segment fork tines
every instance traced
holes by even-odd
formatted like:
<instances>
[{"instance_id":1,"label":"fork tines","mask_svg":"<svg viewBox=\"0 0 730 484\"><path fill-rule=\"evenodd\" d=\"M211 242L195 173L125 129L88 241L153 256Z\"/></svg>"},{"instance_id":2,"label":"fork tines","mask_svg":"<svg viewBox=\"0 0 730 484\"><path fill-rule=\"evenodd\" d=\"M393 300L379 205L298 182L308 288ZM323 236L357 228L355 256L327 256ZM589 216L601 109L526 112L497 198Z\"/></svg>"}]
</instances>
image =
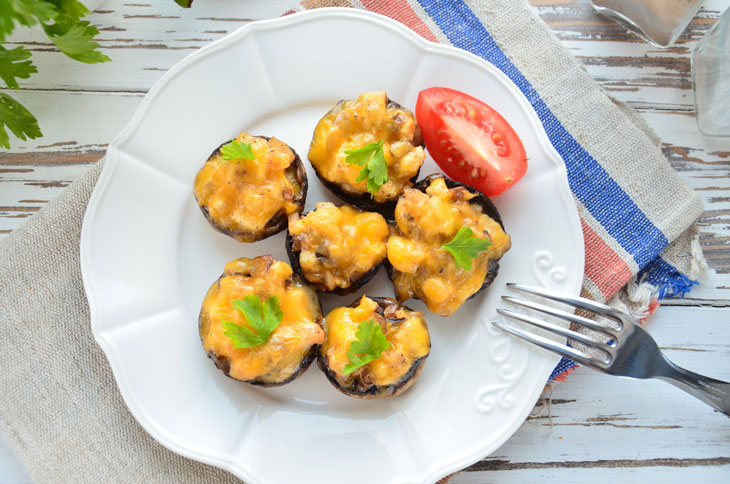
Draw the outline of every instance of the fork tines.
<instances>
[{"instance_id":1,"label":"fork tines","mask_svg":"<svg viewBox=\"0 0 730 484\"><path fill-rule=\"evenodd\" d=\"M504 309L497 309L499 314L574 340L592 348L601 350L601 354L589 354L513 325L500 322L492 323L498 328L522 339L582 364L603 368L611 362L611 349L616 347L616 341L623 328L624 323L619 312L612 307L579 297L568 296L548 289L512 283L507 283L508 287L523 292L589 311L616 321L619 327L615 328L607 324L555 308L531 301L503 295L502 299L514 305L526 308L582 326L598 333L607 341L568 329L562 326L527 315Z\"/></svg>"}]
</instances>

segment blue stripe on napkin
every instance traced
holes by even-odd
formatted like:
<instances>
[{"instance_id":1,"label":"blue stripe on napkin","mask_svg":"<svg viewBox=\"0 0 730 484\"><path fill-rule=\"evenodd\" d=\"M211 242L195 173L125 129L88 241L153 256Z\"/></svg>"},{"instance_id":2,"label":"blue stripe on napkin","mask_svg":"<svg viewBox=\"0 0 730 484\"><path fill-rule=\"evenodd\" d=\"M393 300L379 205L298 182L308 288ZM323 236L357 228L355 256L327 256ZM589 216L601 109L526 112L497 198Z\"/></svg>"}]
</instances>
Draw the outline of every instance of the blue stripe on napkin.
<instances>
[{"instance_id":1,"label":"blue stripe on napkin","mask_svg":"<svg viewBox=\"0 0 730 484\"><path fill-rule=\"evenodd\" d=\"M563 357L554 369L549 378L549 380L554 380L558 376L571 369L577 366L577 364L571 360Z\"/></svg>"},{"instance_id":2,"label":"blue stripe on napkin","mask_svg":"<svg viewBox=\"0 0 730 484\"><path fill-rule=\"evenodd\" d=\"M658 297L660 299L677 296L682 297L694 287L699 282L692 280L662 258L658 256L648 264L639 274L638 279L643 282L647 282L658 288L659 292Z\"/></svg>"}]
</instances>

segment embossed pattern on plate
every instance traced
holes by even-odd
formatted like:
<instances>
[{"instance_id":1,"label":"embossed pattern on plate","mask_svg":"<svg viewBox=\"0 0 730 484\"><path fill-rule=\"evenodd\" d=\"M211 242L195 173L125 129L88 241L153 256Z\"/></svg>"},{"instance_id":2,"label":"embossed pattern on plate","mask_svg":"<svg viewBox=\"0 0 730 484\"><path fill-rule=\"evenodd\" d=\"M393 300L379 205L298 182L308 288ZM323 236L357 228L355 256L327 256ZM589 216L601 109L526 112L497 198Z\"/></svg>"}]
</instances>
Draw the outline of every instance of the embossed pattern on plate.
<instances>
[{"instance_id":1,"label":"embossed pattern on plate","mask_svg":"<svg viewBox=\"0 0 730 484\"><path fill-rule=\"evenodd\" d=\"M445 46L431 44L396 22L374 14L347 9L327 9L250 24L195 53L170 70L150 92L126 128L110 145L106 165L91 199L84 222L81 245L82 272L90 306L93 333L109 359L122 396L136 419L159 442L182 455L225 468L249 483L327 482L400 483L433 482L486 456L504 442L526 418L555 363L554 357L529 350L490 328L506 281L540 284L578 293L583 273L583 238L562 162L550 144L530 104L501 72L473 55ZM315 122L340 98L352 98L364 90L386 89L392 98L413 110L419 90L441 84L475 95L503 113L524 141L531 166L523 180L494 200L514 241L491 288L468 302L450 319L431 315L418 300L406 304L427 314L433 347L420 378L408 392L396 398L374 401L353 400L335 391L315 366L290 385L263 390L226 378L204 355L197 333L197 315L204 293L230 259L267 253L286 261L282 233L255 244L241 244L212 230L202 216L191 193L194 175L213 149L242 130L279 137L305 157ZM310 183L307 210L320 200L334 200L307 166ZM392 288L382 270L361 292L392 297ZM324 310L352 302L353 297L321 297ZM377 462L364 473L351 472L362 465L362 454ZM429 157L421 172L424 177L438 169ZM332 42L339 35L368 42ZM161 157L160 146L174 146L174 152ZM166 196L161 199L149 185L156 183ZM220 75L234 65L234 75Z\"/></svg>"},{"instance_id":2,"label":"embossed pattern on plate","mask_svg":"<svg viewBox=\"0 0 730 484\"><path fill-rule=\"evenodd\" d=\"M526 356L527 348L511 338L504 338L504 334L493 326L490 322L485 320L483 324L490 336L487 343L487 351L491 360L498 368L495 381L479 388L475 400L476 407L479 412L485 414L489 413L497 406L508 410L515 402L515 389L523 377L529 365Z\"/></svg>"},{"instance_id":3,"label":"embossed pattern on plate","mask_svg":"<svg viewBox=\"0 0 730 484\"><path fill-rule=\"evenodd\" d=\"M555 258L551 252L543 249L534 253L534 272L536 277L544 287L552 287L557 288L565 285L568 281L568 275L565 268L555 262Z\"/></svg>"}]
</instances>

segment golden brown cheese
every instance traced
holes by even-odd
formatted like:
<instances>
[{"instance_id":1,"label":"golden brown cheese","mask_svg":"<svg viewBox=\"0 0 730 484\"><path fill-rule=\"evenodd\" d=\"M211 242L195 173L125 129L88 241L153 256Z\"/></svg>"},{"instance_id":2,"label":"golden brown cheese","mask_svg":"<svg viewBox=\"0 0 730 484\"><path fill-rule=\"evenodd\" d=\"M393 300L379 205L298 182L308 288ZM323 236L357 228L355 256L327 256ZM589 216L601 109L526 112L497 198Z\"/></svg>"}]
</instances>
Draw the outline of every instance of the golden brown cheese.
<instances>
[{"instance_id":1,"label":"golden brown cheese","mask_svg":"<svg viewBox=\"0 0 730 484\"><path fill-rule=\"evenodd\" d=\"M269 255L252 259L240 258L226 264L223 276L211 286L203 301L200 320L200 333L204 349L218 358L228 359L230 367L228 375L243 382L255 380L265 383L282 383L295 374L302 362L309 354L312 346L324 342L325 334L320 324L321 316L318 300L313 290L292 279L292 271L288 264L273 260ZM222 321L231 321L237 324L248 324L244 315L232 307L233 300L242 299L253 294L264 300L274 295L278 296L280 306L283 313L283 319L265 344L249 348L234 348L233 343L224 333Z\"/></svg>"},{"instance_id":2,"label":"golden brown cheese","mask_svg":"<svg viewBox=\"0 0 730 484\"><path fill-rule=\"evenodd\" d=\"M318 202L315 210L300 218L295 214L289 217L289 231L292 237L294 249L299 252L299 260L304 278L319 289L331 291L337 288L346 288L380 263L386 255L386 244L389 234L389 229L385 220L380 214L371 212L362 212L348 205L338 207L328 202Z\"/></svg>"},{"instance_id":3,"label":"golden brown cheese","mask_svg":"<svg viewBox=\"0 0 730 484\"><path fill-rule=\"evenodd\" d=\"M325 318L327 338L320 350L327 362L329 368L344 387L348 387L351 381L357 379L379 386L396 385L408 376L414 364L430 353L430 337L425 319L422 313L401 307L386 318L377 311L378 303L364 295L357 307L339 307L332 310ZM349 375L343 374L343 370L348 361L347 352L351 342L357 339L355 335L359 324L367 320L372 320L379 324L390 346L381 356Z\"/></svg>"},{"instance_id":4,"label":"golden brown cheese","mask_svg":"<svg viewBox=\"0 0 730 484\"><path fill-rule=\"evenodd\" d=\"M250 144L255 160L244 159L224 160L219 150L212 155L197 174L194 184L194 194L201 207L206 207L210 218L221 228L231 234L239 241L251 241L251 234L260 234L270 221L282 212L286 215L301 211L302 206L296 203L295 197L301 190L290 166L295 161L295 156L290 147L276 138L265 139L242 132L235 140Z\"/></svg>"},{"instance_id":5,"label":"golden brown cheese","mask_svg":"<svg viewBox=\"0 0 730 484\"><path fill-rule=\"evenodd\" d=\"M308 158L322 178L341 186L346 192L368 194L366 180L357 181L358 176L363 167L347 164L345 150L357 149L382 140L385 158L388 166L388 181L378 189L374 197L377 202L392 200L398 197L405 187L412 185L411 180L418 172L425 159L425 153L420 144L420 134L413 114L403 108L388 107L386 91L364 92L355 100L343 101L330 111L320 120L315 129Z\"/></svg>"},{"instance_id":6,"label":"golden brown cheese","mask_svg":"<svg viewBox=\"0 0 730 484\"><path fill-rule=\"evenodd\" d=\"M511 246L510 236L504 232L499 223L482 212L481 206L469 202L475 195L463 187L448 189L443 178L435 178L424 192L414 189L407 189L396 206L395 216L397 225L388 242L388 259L396 272L393 282L398 300L403 301L412 297L417 297L423 300L431 311L442 316L448 316L454 313L465 301L482 287L489 268L490 261L499 259ZM440 247L452 240L462 226L470 226L474 235L491 240L489 248L472 261L472 270L467 270L459 267L451 254Z\"/></svg>"}]
</instances>

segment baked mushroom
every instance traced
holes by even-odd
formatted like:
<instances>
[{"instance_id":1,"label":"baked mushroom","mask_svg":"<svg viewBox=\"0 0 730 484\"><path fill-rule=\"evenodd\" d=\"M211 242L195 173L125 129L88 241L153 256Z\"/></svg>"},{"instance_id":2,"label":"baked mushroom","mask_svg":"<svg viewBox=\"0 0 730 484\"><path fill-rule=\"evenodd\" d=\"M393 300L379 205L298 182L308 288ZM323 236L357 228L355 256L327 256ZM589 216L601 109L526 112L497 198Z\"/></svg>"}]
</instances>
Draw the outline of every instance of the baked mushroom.
<instances>
[{"instance_id":1,"label":"baked mushroom","mask_svg":"<svg viewBox=\"0 0 730 484\"><path fill-rule=\"evenodd\" d=\"M497 275L500 259L511 246L510 236L505 232L501 218L496 208L488 198L479 192L440 174L434 174L421 181L413 188L407 188L399 199L395 211L395 224L388 242L386 267L399 301L415 298L423 300L430 311L443 316L450 316L467 300L490 285Z\"/></svg>"},{"instance_id":2,"label":"baked mushroom","mask_svg":"<svg viewBox=\"0 0 730 484\"><path fill-rule=\"evenodd\" d=\"M419 375L430 352L430 338L426 321L423 313L411 310L391 298L369 297L364 295L347 307L338 307L329 312L325 319L326 339L318 354L318 365L335 388L349 396L366 399L389 397L403 393L413 384ZM381 352L373 359L368 359L366 355L358 353L363 347L352 346L362 342L363 333L375 333L372 338L376 343L368 341L366 345L377 346L377 338L384 345L380 347Z\"/></svg>"},{"instance_id":3,"label":"baked mushroom","mask_svg":"<svg viewBox=\"0 0 730 484\"><path fill-rule=\"evenodd\" d=\"M299 376L309 367L325 338L320 305L315 291L302 282L292 271L288 264L274 260L270 255L250 259L241 257L226 264L223 274L209 289L203 301L199 317L199 331L203 348L219 369L231 378L255 385L267 387L283 385L292 381Z\"/></svg>"},{"instance_id":4,"label":"baked mushroom","mask_svg":"<svg viewBox=\"0 0 730 484\"><path fill-rule=\"evenodd\" d=\"M305 203L307 188L307 176L300 158L292 148L278 139L261 136L254 136L242 131L236 139L222 145L213 152L196 176L194 184L194 195L205 217L215 229L232 237L241 242L253 242L273 235L286 228L288 216L293 213L301 213Z\"/></svg>"},{"instance_id":5,"label":"baked mushroom","mask_svg":"<svg viewBox=\"0 0 730 484\"><path fill-rule=\"evenodd\" d=\"M372 212L363 212L349 205L337 206L328 202L318 202L314 210L300 216L296 214L290 215L286 242L288 255L293 269L317 290L343 295L352 293L370 280L378 270L386 255L386 244L389 234L388 224L380 214Z\"/></svg>"},{"instance_id":6,"label":"baked mushroom","mask_svg":"<svg viewBox=\"0 0 730 484\"><path fill-rule=\"evenodd\" d=\"M385 91L363 92L356 100L342 100L319 121L315 129L308 156L311 163L322 183L341 199L367 210L391 212L403 188L412 186L425 159L422 136L413 114L397 103L388 99Z\"/></svg>"}]
</instances>

